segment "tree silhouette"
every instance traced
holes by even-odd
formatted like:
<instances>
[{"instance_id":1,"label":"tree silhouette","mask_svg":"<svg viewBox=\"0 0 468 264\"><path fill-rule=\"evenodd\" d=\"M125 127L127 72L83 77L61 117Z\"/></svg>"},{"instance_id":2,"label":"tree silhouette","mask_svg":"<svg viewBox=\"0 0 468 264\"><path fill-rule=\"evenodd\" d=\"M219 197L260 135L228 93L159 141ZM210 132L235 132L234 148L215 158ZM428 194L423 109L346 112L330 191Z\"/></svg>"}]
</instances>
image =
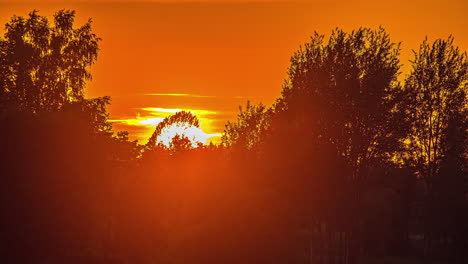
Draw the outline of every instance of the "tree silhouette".
<instances>
[{"instance_id":1,"label":"tree silhouette","mask_svg":"<svg viewBox=\"0 0 468 264\"><path fill-rule=\"evenodd\" d=\"M6 103L15 104L22 109L35 113L56 110L66 103L75 102L83 100L84 88L87 80L92 79L88 68L96 61L99 48L98 44L100 40L92 31L91 20L79 28L73 28L75 11L61 10L54 14L54 22L51 27L47 18L39 15L35 9L27 17L13 16L10 22L6 23L4 39L0 39L0 60L1 64L0 71L0 106L5 110Z\"/></svg>"},{"instance_id":2,"label":"tree silhouette","mask_svg":"<svg viewBox=\"0 0 468 264\"><path fill-rule=\"evenodd\" d=\"M405 132L402 113L398 107L402 94L397 78L400 65L398 57L400 50L399 44L393 43L384 29L372 30L365 27L348 33L338 29L333 31L327 43L324 43L324 36L316 33L307 44L296 52L291 59L291 64L281 97L276 104L276 112L283 112L289 128L293 129L297 128L307 131L308 136L332 144L340 155L346 158L353 169L352 178L365 177L365 169L371 160L376 158L389 159L394 151L401 147L400 141Z\"/></svg>"},{"instance_id":3,"label":"tree silhouette","mask_svg":"<svg viewBox=\"0 0 468 264\"><path fill-rule=\"evenodd\" d=\"M382 183L379 174L389 168L395 152L402 149L402 143L409 126L403 111L407 103L404 99L404 93L397 79L400 67L399 57L400 45L392 42L383 28L375 30L363 28L348 33L336 28L326 42L324 35L316 34L293 55L281 96L274 105L271 127L267 141L269 172L278 183L278 189L290 203L290 221L296 221L298 225L314 231L311 235L318 251L324 245L335 248L337 256L344 258L346 262L353 263L360 256L373 251L365 242L366 238L372 239L373 230L385 231L383 222L377 229L363 223L382 222L371 213L380 210L391 213L390 194L379 197L375 193L388 191L389 187ZM319 262L321 257L332 257L319 254L310 259ZM288 175L287 179L281 179L281 175Z\"/></svg>"},{"instance_id":4,"label":"tree silhouette","mask_svg":"<svg viewBox=\"0 0 468 264\"><path fill-rule=\"evenodd\" d=\"M177 134L173 137L171 143L170 141L169 149L175 153L177 153L189 150L193 148L191 140L187 137L186 136Z\"/></svg>"},{"instance_id":5,"label":"tree silhouette","mask_svg":"<svg viewBox=\"0 0 468 264\"><path fill-rule=\"evenodd\" d=\"M180 111L166 118L156 126L155 130L149 140L145 147L146 150L150 150L159 144L158 139L159 135L160 136L164 129L171 125L175 125L184 128L188 128L188 126L193 126L198 128L200 125L199 119L195 115L190 112L186 111Z\"/></svg>"},{"instance_id":6,"label":"tree silhouette","mask_svg":"<svg viewBox=\"0 0 468 264\"><path fill-rule=\"evenodd\" d=\"M250 150L258 146L258 145L262 140L270 126L271 120L271 116L272 111L262 104L256 105L252 105L248 100L244 111L241 105L239 108L239 113L235 122L228 121L226 125L222 138L222 144L227 147L231 147L235 146L244 148Z\"/></svg>"},{"instance_id":7,"label":"tree silhouette","mask_svg":"<svg viewBox=\"0 0 468 264\"><path fill-rule=\"evenodd\" d=\"M447 251L447 246L440 243L450 237L459 248L462 243L457 232L463 232L463 227L458 223L467 217L456 212L467 210L463 206L463 165L466 161L466 130L467 116L468 61L466 53L462 53L459 48L453 45L454 38L450 36L447 40L437 39L431 45L426 38L417 52L414 52L413 68L406 79L405 86L411 102L408 108L408 112L412 122L411 132L408 139L407 152L408 160L416 169L419 178L424 180L424 191L420 193L424 202L424 215L423 222L425 238L425 255L430 258L439 257L445 255L460 256L459 251Z\"/></svg>"},{"instance_id":8,"label":"tree silhouette","mask_svg":"<svg viewBox=\"0 0 468 264\"><path fill-rule=\"evenodd\" d=\"M408 112L412 119L412 128L409 137L410 142L408 149L410 158L418 169L420 177L426 179L427 187L432 189L432 179L439 172L441 159L446 154L447 148L443 141L444 133L452 116L460 115L466 119L466 114L468 79L468 62L466 53L461 53L458 47L453 46L453 36L445 40L439 39L429 44L427 39L423 41L418 52L414 52L413 69L406 79L405 88L411 98L411 102L408 107Z\"/></svg>"},{"instance_id":9,"label":"tree silhouette","mask_svg":"<svg viewBox=\"0 0 468 264\"><path fill-rule=\"evenodd\" d=\"M26 18L15 16L7 23L4 38L0 38L0 119L2 126L0 133L2 193L1 209L10 214L4 219L1 232L10 245L2 251L6 262L40 262L45 258L51 258L58 262L71 262L60 259L76 253L99 248L108 237L99 222L109 222L116 181L136 158L138 150L135 142L129 142L124 133L113 138L112 126L108 121L107 105L111 102L109 97L87 99L83 96L86 83L91 77L89 68L97 58L99 38L92 32L90 21L81 27L73 28L75 12L62 10L54 14L54 24L50 26L47 18L40 16L34 11Z\"/></svg>"}]
</instances>

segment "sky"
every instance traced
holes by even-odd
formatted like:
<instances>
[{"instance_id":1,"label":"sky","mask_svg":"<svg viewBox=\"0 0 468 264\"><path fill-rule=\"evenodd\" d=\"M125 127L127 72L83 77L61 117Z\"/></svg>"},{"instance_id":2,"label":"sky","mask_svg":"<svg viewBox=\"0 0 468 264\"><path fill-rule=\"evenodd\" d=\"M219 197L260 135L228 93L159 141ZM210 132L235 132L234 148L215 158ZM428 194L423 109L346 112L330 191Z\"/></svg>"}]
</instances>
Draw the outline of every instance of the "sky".
<instances>
[{"instance_id":1,"label":"sky","mask_svg":"<svg viewBox=\"0 0 468 264\"><path fill-rule=\"evenodd\" d=\"M98 1L28 0L12 1L0 0L0 24L4 25L14 15L25 16L34 9L52 20L52 15L59 9L76 9L76 27L93 18L93 31L102 38L98 60L91 70L94 79L88 85L86 92L87 97L111 96L112 102L109 108L110 118L114 123L114 131L126 130L130 132L130 138L145 143L154 130L154 126L165 117L179 110L190 110L200 118L202 131L210 135L222 134L226 121L235 119L240 107L248 101L271 105L280 94L291 56L316 31L329 37L332 29L338 27L347 31L361 27L385 27L393 42L402 42L402 77L409 72L413 49L417 49L426 36L431 41L437 38L447 38L451 33L455 38L455 44L463 50L468 50L468 0L425 1L397 0L390 1L346 0L277 1L259 0L199 1L191 0L135 1Z\"/></svg>"}]
</instances>

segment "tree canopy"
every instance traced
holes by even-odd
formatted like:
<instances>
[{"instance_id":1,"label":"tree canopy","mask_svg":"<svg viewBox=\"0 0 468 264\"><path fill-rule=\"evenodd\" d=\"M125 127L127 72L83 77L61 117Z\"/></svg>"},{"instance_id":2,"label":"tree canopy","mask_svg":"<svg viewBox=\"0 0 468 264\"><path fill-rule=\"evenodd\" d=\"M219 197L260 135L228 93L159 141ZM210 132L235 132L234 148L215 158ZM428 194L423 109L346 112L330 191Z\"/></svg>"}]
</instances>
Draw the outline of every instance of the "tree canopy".
<instances>
[{"instance_id":1,"label":"tree canopy","mask_svg":"<svg viewBox=\"0 0 468 264\"><path fill-rule=\"evenodd\" d=\"M75 11L67 10L61 10L55 13L52 26L46 17L38 15L38 11L34 10L27 17L15 16L6 24L4 38L0 38L0 105L4 110L7 104L15 104L20 108L35 113L60 109L64 104L83 100L85 86L87 81L91 79L89 68L96 61L99 49L100 38L93 33L90 20L80 27L74 28Z\"/></svg>"},{"instance_id":2,"label":"tree canopy","mask_svg":"<svg viewBox=\"0 0 468 264\"><path fill-rule=\"evenodd\" d=\"M398 108L402 95L398 80L400 45L391 41L389 36L383 28L376 29L362 28L348 33L338 29L333 31L326 43L324 35L314 34L309 41L293 55L281 96L276 103L275 110L287 120L287 127L305 130L309 137L325 144L333 144L338 154L346 158L354 170L353 177L359 177L361 167L365 167L369 161L378 157L384 160L390 158L392 152L401 147L401 140L405 133L402 113Z\"/></svg>"},{"instance_id":3,"label":"tree canopy","mask_svg":"<svg viewBox=\"0 0 468 264\"><path fill-rule=\"evenodd\" d=\"M431 44L425 38L418 51L414 52L413 68L405 80L405 87L411 101L407 106L407 110L412 122L407 149L409 153L408 157L418 169L421 177L430 179L439 172L441 159L446 155L447 147L444 143L445 132L448 128L451 119L455 118L461 121L460 125L467 122L468 100L467 96L468 88L468 61L466 52L461 52L459 48L453 45L454 38L450 36L447 40L437 39Z\"/></svg>"},{"instance_id":4,"label":"tree canopy","mask_svg":"<svg viewBox=\"0 0 468 264\"><path fill-rule=\"evenodd\" d=\"M225 127L224 133L222 137L222 142L225 147L241 147L247 149L252 149L258 146L264 138L266 131L269 129L271 121L271 116L272 111L263 104L253 105L248 101L244 110L241 105L239 108L239 113L236 121L228 121Z\"/></svg>"}]
</instances>

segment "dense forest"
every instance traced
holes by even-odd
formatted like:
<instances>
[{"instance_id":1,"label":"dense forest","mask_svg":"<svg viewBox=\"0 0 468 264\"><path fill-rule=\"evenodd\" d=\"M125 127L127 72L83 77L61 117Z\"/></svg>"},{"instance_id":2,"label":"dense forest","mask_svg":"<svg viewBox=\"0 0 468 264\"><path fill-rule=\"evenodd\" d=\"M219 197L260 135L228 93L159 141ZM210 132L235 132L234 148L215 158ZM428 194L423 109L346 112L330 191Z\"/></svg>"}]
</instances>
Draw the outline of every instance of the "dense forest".
<instances>
[{"instance_id":1,"label":"dense forest","mask_svg":"<svg viewBox=\"0 0 468 264\"><path fill-rule=\"evenodd\" d=\"M370 263L468 263L468 63L467 54L455 46L453 36L431 42L426 39L414 53L410 72L402 77L399 43L394 42L383 28L361 28L348 32L335 28L328 37L316 33L293 54L281 94L272 106L251 104L241 107L237 119L226 123L221 145L195 145L184 135L176 135L168 147L158 143L158 136L167 124L185 122L198 127L199 119L190 112L180 112L160 123L145 146L130 140L127 132L114 132L106 108L111 102L111 97L85 98L84 90L91 77L90 68L98 58L100 38L93 33L91 21L79 27L74 26L75 11L61 10L56 13L52 21L34 11L26 17L14 16L6 25L0 41L0 142L2 263L257 263L331 263L347 264Z\"/></svg>"}]
</instances>

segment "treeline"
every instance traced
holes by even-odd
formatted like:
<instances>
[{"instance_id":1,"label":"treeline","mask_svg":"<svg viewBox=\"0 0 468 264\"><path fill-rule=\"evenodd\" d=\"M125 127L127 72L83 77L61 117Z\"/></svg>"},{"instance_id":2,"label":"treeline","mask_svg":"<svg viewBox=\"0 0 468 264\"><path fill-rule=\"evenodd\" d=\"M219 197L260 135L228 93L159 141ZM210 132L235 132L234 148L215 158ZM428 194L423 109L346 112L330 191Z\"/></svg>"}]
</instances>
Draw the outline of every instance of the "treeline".
<instances>
[{"instance_id":1,"label":"treeline","mask_svg":"<svg viewBox=\"0 0 468 264\"><path fill-rule=\"evenodd\" d=\"M33 11L27 18L14 16L6 25L4 37L0 39L0 139L1 159L2 263L381 263L401 263L394 259L419 262L463 263L467 261L468 235L467 115L468 57L453 44L453 37L432 41L425 40L414 54L410 73L400 79L400 45L392 41L384 29L361 28L348 33L336 28L328 39L316 33L293 55L281 95L272 106L247 104L239 113L237 120L227 123L221 145L195 146L186 137L176 136L168 148L156 143L163 125L173 122L185 122L198 126L198 119L185 111L165 120L144 146L129 141L127 132L114 133L106 110L111 98L84 98L84 88L91 75L88 68L97 60L100 39L92 32L91 21L78 28L73 27L75 11L61 10L55 14L53 23Z\"/></svg>"}]
</instances>

